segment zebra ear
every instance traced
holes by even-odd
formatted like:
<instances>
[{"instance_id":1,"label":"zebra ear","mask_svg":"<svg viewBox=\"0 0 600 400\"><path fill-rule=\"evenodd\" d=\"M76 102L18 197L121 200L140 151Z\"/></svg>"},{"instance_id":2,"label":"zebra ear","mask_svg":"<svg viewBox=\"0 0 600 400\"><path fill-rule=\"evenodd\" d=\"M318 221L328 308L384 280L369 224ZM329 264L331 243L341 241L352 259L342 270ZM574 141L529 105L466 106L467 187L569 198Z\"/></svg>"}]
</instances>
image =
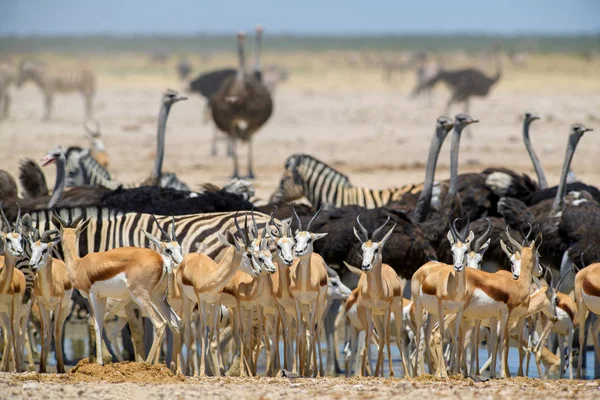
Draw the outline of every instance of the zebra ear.
<instances>
[{"instance_id":1,"label":"zebra ear","mask_svg":"<svg viewBox=\"0 0 600 400\"><path fill-rule=\"evenodd\" d=\"M161 241L153 235L146 231L142 229L141 230L149 241L153 243L157 246L160 247L161 245Z\"/></svg>"}]
</instances>

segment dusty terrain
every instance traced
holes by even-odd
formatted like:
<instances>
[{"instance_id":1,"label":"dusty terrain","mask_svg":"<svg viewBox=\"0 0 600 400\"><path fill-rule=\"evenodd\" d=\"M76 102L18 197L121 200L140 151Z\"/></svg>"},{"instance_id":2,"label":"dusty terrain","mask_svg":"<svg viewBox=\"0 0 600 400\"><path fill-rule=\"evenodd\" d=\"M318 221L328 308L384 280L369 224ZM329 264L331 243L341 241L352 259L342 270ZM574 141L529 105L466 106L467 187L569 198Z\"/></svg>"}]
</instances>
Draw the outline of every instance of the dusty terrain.
<instances>
[{"instance_id":1,"label":"dusty terrain","mask_svg":"<svg viewBox=\"0 0 600 400\"><path fill-rule=\"evenodd\" d=\"M312 154L346 172L355 184L381 188L423 181L423 166L436 117L442 114L449 92L442 86L437 87L433 105L427 105L423 99L410 99L408 94L414 85L414 73L395 74L391 84L383 82L381 70L375 67L332 64L331 55L307 54L267 54L266 62L283 64L290 68L290 80L280 86L274 96L275 110L272 119L255 137L256 187L260 196L268 196L278 182L286 156L303 151ZM488 166L504 166L532 174L532 169L521 139L521 115L526 110L534 110L543 118L532 127L532 137L551 184L556 183L563 158L569 124L579 122L600 129L600 59L589 62L565 56L532 56L526 66L514 67L506 60L503 78L487 99L474 99L470 113L482 122L473 127L472 138L465 137L461 147L460 171L479 171ZM145 179L150 171L155 151L155 131L161 91L166 88L183 89L183 84L176 80L174 64L161 67L149 67L147 59L130 55L87 59L98 71L98 94L95 103L95 115L100 123L111 158L109 170L123 182ZM14 174L20 157L31 157L38 160L53 146L87 145L83 132L83 105L79 95L63 95L56 99L53 120L42 122L42 99L38 89L30 82L20 92L13 88L13 105L10 118L0 122L2 168ZM190 99L173 106L168 126L165 170L174 172L192 186L207 182L218 184L226 182L232 170L230 159L223 157L225 142L219 142L219 157L209 156L213 125L204 123L203 98L192 95ZM600 164L591 161L600 158L598 132L590 132L582 139L573 168L579 178L593 184L599 182ZM223 56L203 65L199 60L193 60L198 70L233 64L233 59ZM437 177L443 180L447 175L449 140L443 150ZM40 55L40 57L63 66L74 62L74 58ZM494 65L477 62L477 66L492 74ZM48 182L53 182L54 168L47 168ZM468 59L455 65L469 65ZM452 114L461 110L459 106L452 109Z\"/></svg>"},{"instance_id":2,"label":"dusty terrain","mask_svg":"<svg viewBox=\"0 0 600 400\"><path fill-rule=\"evenodd\" d=\"M217 398L304 399L314 397L333 399L345 399L358 398L362 399L397 398L409 395L424 399L469 398L527 399L548 398L565 398L592 399L600 396L600 381L543 381L525 378L518 378L477 383L469 379L457 378L443 380L426 377L412 380L388 378L331 378L311 379L261 378L186 378L180 375L174 376L166 367L132 363L112 364L103 368L83 360L68 373L63 375L30 373L20 374L0 374L0 398L93 399L125 398L132 399L190 399L194 398L211 399Z\"/></svg>"}]
</instances>

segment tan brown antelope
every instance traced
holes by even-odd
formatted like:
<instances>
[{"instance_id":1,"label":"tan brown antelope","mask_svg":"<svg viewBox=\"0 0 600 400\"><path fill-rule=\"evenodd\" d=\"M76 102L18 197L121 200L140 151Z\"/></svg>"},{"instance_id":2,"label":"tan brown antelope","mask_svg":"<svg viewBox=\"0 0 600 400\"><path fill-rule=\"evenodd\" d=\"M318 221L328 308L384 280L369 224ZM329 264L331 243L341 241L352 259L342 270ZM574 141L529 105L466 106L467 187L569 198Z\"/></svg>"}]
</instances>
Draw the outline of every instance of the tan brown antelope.
<instances>
[{"instance_id":1,"label":"tan brown antelope","mask_svg":"<svg viewBox=\"0 0 600 400\"><path fill-rule=\"evenodd\" d=\"M79 237L91 219L83 221L83 213L67 224L55 211L52 216L52 222L59 229L67 270L74 287L89 300L93 316L96 340L96 362L102 366L102 331L106 305L108 297L123 300L133 300L150 319L154 327L154 336L153 343L147 358L148 362L156 360L167 324L175 333L179 332L179 318L165 299L166 282L168 273L168 265L159 253L151 249L131 247L118 248L103 252L92 252L80 258L79 253Z\"/></svg>"},{"instance_id":2,"label":"tan brown antelope","mask_svg":"<svg viewBox=\"0 0 600 400\"><path fill-rule=\"evenodd\" d=\"M440 343L443 343L445 331L444 324L444 314L449 313L456 313L459 322L462 318L462 313L466 295L465 260L474 236L473 232L469 232L469 218L467 213L467 220L463 229L459 232L456 226L457 218L452 221L450 216L450 230L446 236L451 244L451 249L454 261L454 265L432 261L419 268L412 277L411 286L411 296L415 306L415 313L416 343L419 344L424 309L430 314L427 331L431 332L434 319L438 319L441 338ZM443 357L438 357L436 375L447 377L446 365ZM417 374L418 368L419 351L416 352L414 367L415 374ZM425 334L426 352L429 347L429 334ZM456 324L454 337L458 339L458 330L459 324Z\"/></svg>"},{"instance_id":3,"label":"tan brown antelope","mask_svg":"<svg viewBox=\"0 0 600 400\"><path fill-rule=\"evenodd\" d=\"M186 346L186 353L182 354L182 365L184 373L190 373L191 356L191 328L190 324L193 304L197 303L201 316L198 330L201 341L201 348L199 368L200 375L205 375L205 355L209 347L209 334L215 335L219 343L218 317L220 313L223 290L238 272L251 276L257 276L261 273L260 269L254 267L251 254L247 248L245 242L235 237L231 232L227 230L227 236L218 233L218 240L228 248L218 263L203 253L190 253L185 256L177 272L177 281L182 291L183 303L182 317L184 325L184 342ZM217 358L219 374L222 363L220 352L220 346L217 346ZM242 346L241 334L235 336L238 346ZM243 233L239 227L236 213L235 222L239 234L243 237ZM237 323L236 331L242 328ZM236 308L237 313L242 309Z\"/></svg>"},{"instance_id":4,"label":"tan brown antelope","mask_svg":"<svg viewBox=\"0 0 600 400\"><path fill-rule=\"evenodd\" d=\"M53 335L56 348L57 373L65 373L62 347L64 331L64 324L70 313L71 301L73 290L73 285L69 277L65 263L61 260L52 257L54 246L60 238L52 235L59 235L57 230L45 231L40 238L36 230L31 245L31 255L29 266L35 274L33 292L39 307L41 318L41 333L42 349L40 360L39 373L46 373L47 356L52 340ZM53 311L53 318L50 317Z\"/></svg>"},{"instance_id":5,"label":"tan brown antelope","mask_svg":"<svg viewBox=\"0 0 600 400\"><path fill-rule=\"evenodd\" d=\"M20 224L20 207L19 209L15 225L11 232L7 233L0 231L0 235L4 248L4 256L0 256L0 263L4 266L0 270L0 322L3 333L5 346L2 359L2 368L3 372L9 372L11 358L14 358L16 372L23 372L22 353L23 346L21 342L20 325L23 297L25 293L25 278L22 272L15 268L18 261L23 255L22 238ZM11 225L5 215L0 201L0 210L6 230L11 230Z\"/></svg>"},{"instance_id":6,"label":"tan brown antelope","mask_svg":"<svg viewBox=\"0 0 600 400\"><path fill-rule=\"evenodd\" d=\"M575 279L575 300L577 304L577 321L580 327L579 331L580 353L576 376L578 380L581 378L581 373L582 359L585 354L584 350L585 342L585 329L583 329L588 311L600 316L600 263L593 263L584 268L577 273ZM591 333L596 355L600 361L600 346L598 340L598 335L600 332L600 318L598 318L591 329Z\"/></svg>"},{"instance_id":7,"label":"tan brown antelope","mask_svg":"<svg viewBox=\"0 0 600 400\"><path fill-rule=\"evenodd\" d=\"M290 269L290 290L294 298L295 303L297 327L296 342L296 356L297 366L301 375L307 375L312 359L317 376L324 375L320 344L320 329L327 301L328 281L327 265L321 256L313 252L313 242L324 237L328 233L310 233L310 227L322 209L319 209L304 230L300 218L294 209L294 214L298 224L298 228L295 233L294 238L296 244L294 253L298 260ZM304 350L308 340L308 349ZM306 357L308 353L308 361Z\"/></svg>"},{"instance_id":8,"label":"tan brown antelope","mask_svg":"<svg viewBox=\"0 0 600 400\"><path fill-rule=\"evenodd\" d=\"M402 295L404 287L403 283L396 272L387 264L383 263L382 258L383 248L386 242L393 232L395 225L378 241L378 236L383 230L390 218L388 217L384 224L379 227L370 235L367 230L360 222L360 215L357 220L360 231L353 227L354 234L361 243L362 255L362 263L361 268L364 273L359 278L358 286L365 309L367 322L366 345L370 347L373 328L377 331L379 338L379 348L375 371L375 376L383 376L384 350L386 345L389 365L389 376L394 376L391 354L390 332L391 316L393 311L396 316L395 321L396 325L397 343L402 360L405 377L409 373L406 363L406 356L402 344L402 334L403 330L402 317ZM362 370L364 375L366 364L366 357L364 357Z\"/></svg>"}]
</instances>

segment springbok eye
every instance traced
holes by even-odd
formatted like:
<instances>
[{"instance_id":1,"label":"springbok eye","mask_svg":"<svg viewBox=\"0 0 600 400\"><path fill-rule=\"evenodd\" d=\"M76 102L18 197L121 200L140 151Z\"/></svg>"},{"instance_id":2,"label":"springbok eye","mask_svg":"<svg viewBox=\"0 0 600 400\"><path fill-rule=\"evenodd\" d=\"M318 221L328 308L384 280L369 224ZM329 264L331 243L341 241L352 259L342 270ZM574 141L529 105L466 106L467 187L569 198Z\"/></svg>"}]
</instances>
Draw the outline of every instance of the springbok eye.
<instances>
[{"instance_id":1,"label":"springbok eye","mask_svg":"<svg viewBox=\"0 0 600 400\"><path fill-rule=\"evenodd\" d=\"M334 281L332 282L332 286L337 287L338 285L338 283Z\"/></svg>"},{"instance_id":2,"label":"springbok eye","mask_svg":"<svg viewBox=\"0 0 600 400\"><path fill-rule=\"evenodd\" d=\"M171 250L167 248L166 251L167 254L171 254L173 252Z\"/></svg>"},{"instance_id":3,"label":"springbok eye","mask_svg":"<svg viewBox=\"0 0 600 400\"><path fill-rule=\"evenodd\" d=\"M44 249L42 252L42 254L46 254L47 253L47 249Z\"/></svg>"},{"instance_id":4,"label":"springbok eye","mask_svg":"<svg viewBox=\"0 0 600 400\"><path fill-rule=\"evenodd\" d=\"M377 254L378 253L378 249L375 249L374 253Z\"/></svg>"}]
</instances>

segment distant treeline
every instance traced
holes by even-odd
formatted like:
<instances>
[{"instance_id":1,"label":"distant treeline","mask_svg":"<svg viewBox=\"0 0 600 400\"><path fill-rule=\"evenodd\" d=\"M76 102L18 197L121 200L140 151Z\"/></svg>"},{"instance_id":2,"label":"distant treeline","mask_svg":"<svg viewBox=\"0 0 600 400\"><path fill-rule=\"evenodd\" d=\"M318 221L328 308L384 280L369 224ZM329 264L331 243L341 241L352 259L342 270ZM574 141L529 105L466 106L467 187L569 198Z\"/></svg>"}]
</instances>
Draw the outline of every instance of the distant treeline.
<instances>
[{"instance_id":1,"label":"distant treeline","mask_svg":"<svg viewBox=\"0 0 600 400\"><path fill-rule=\"evenodd\" d=\"M522 51L548 53L556 52L573 53L596 52L600 51L600 34L587 36L492 36L483 35L405 36L322 36L266 35L265 46L268 51L322 51L337 50L348 51L352 50L395 51L459 51L474 52L489 51L498 43L502 43L505 52L517 52ZM96 36L30 36L26 37L8 36L0 36L0 53L27 53L46 52L86 54L103 53L120 53L127 52L140 53L158 51L185 53L199 53L229 51L235 46L234 35L209 35L203 34L191 36L112 36L108 35Z\"/></svg>"}]
</instances>

